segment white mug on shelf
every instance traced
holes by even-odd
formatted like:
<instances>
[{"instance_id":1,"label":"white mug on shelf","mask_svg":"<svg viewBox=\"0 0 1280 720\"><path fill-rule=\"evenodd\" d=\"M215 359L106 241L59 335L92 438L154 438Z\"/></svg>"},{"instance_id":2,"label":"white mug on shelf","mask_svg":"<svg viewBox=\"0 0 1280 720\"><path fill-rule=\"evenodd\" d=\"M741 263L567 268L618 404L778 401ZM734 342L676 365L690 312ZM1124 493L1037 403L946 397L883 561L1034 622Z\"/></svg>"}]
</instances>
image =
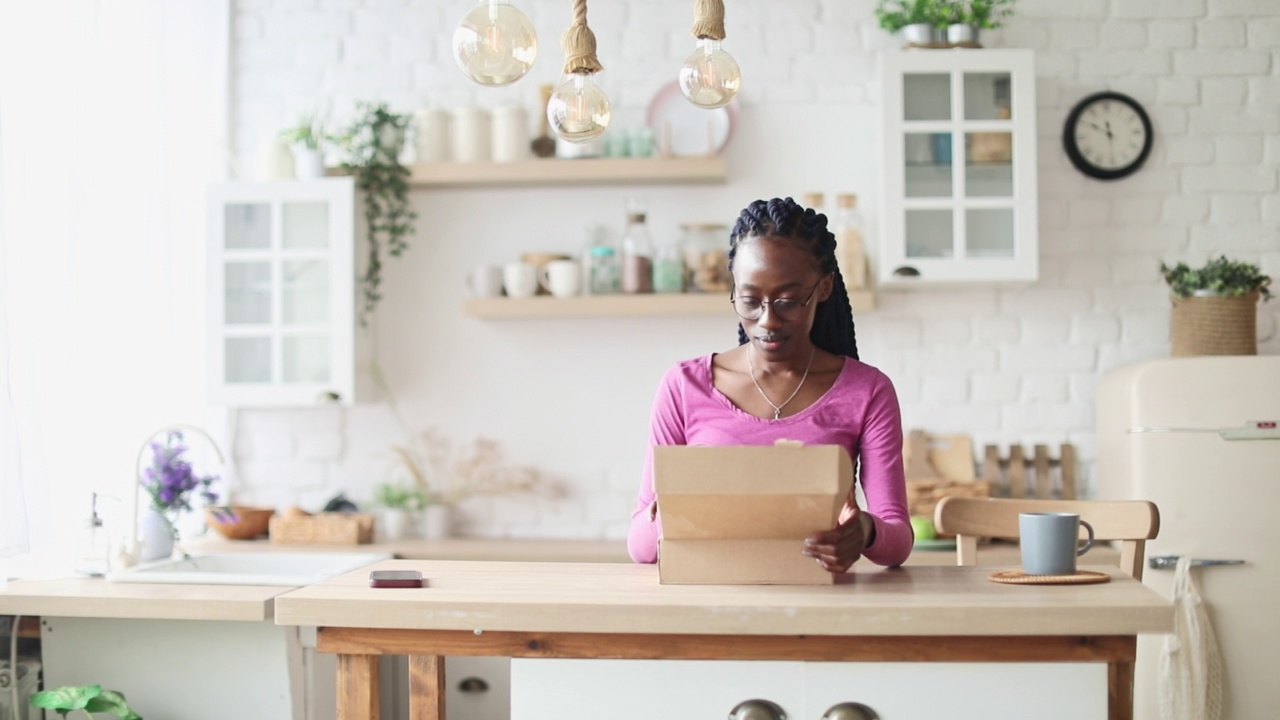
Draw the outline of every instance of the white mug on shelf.
<instances>
[{"instance_id":1,"label":"white mug on shelf","mask_svg":"<svg viewBox=\"0 0 1280 720\"><path fill-rule=\"evenodd\" d=\"M535 295L538 287L537 267L529 263L513 262L505 265L503 269L503 285L507 295L514 298L527 298Z\"/></svg>"},{"instance_id":2,"label":"white mug on shelf","mask_svg":"<svg viewBox=\"0 0 1280 720\"><path fill-rule=\"evenodd\" d=\"M472 297L496 297L502 295L504 284L503 268L496 265L482 265L473 269L466 277L466 285Z\"/></svg>"},{"instance_id":3,"label":"white mug on shelf","mask_svg":"<svg viewBox=\"0 0 1280 720\"><path fill-rule=\"evenodd\" d=\"M545 264L538 271L539 284L555 297L569 297L579 294L581 289L582 271L580 264L572 260L557 260Z\"/></svg>"}]
</instances>

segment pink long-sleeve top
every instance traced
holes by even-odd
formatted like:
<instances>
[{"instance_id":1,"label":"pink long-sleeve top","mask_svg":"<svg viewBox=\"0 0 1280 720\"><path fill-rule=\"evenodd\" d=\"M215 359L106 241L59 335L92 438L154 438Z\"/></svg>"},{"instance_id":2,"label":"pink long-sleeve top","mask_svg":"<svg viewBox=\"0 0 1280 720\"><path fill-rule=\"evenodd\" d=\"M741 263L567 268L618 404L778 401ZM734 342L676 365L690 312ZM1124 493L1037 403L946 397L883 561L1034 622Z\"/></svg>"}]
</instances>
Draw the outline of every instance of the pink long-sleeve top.
<instances>
[{"instance_id":1,"label":"pink long-sleeve top","mask_svg":"<svg viewBox=\"0 0 1280 720\"><path fill-rule=\"evenodd\" d=\"M813 404L797 414L777 420L759 418L742 411L714 386L712 368L714 354L677 363L664 375L652 406L650 437L639 493L628 536L628 549L633 562L651 563L657 560L660 519L650 520L649 511L655 497L653 486L653 447L659 445L772 445L778 439L798 440L810 445L839 444L848 450L855 463L869 513L876 527L874 542L862 552L868 560L882 566L899 566L910 554L914 540L906 504L901 417L898 401L891 381L878 369L848 357L833 386Z\"/></svg>"}]
</instances>

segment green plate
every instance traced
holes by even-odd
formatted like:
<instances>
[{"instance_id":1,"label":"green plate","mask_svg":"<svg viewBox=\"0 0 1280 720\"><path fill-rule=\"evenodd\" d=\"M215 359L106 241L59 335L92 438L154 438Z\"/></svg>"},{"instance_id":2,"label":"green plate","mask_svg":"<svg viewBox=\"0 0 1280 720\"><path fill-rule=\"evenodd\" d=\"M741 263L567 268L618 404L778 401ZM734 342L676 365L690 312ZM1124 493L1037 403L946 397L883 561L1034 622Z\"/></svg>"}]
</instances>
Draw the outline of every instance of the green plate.
<instances>
[{"instance_id":1,"label":"green plate","mask_svg":"<svg viewBox=\"0 0 1280 720\"><path fill-rule=\"evenodd\" d=\"M930 551L939 550L954 550L956 547L956 539L932 539L928 540L918 539L914 543L913 548L917 550L926 550Z\"/></svg>"}]
</instances>

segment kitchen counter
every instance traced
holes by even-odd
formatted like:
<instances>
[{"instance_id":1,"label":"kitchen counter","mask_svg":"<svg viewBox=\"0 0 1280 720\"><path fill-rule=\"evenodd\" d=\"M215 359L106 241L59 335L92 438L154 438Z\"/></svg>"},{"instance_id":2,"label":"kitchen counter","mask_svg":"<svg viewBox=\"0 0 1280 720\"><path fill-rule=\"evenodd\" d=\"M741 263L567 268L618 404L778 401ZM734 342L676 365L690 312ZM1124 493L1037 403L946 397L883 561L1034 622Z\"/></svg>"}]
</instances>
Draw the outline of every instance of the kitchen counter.
<instances>
[{"instance_id":1,"label":"kitchen counter","mask_svg":"<svg viewBox=\"0 0 1280 720\"><path fill-rule=\"evenodd\" d=\"M12 580L0 593L0 615L52 616L61 617L179 620L265 621L273 618L273 599L292 588L276 586L199 585L118 583L99 578L68 578L48 580Z\"/></svg>"},{"instance_id":2,"label":"kitchen counter","mask_svg":"<svg viewBox=\"0 0 1280 720\"><path fill-rule=\"evenodd\" d=\"M261 621L273 619L273 599L293 588L275 586L194 585L117 583L98 578L62 578L47 580L13 580L0 593L0 614L81 617ZM344 549L354 552L384 551L403 559L519 562L602 563L631 567L623 541L527 540L458 538L439 540L411 539L387 543L340 546L279 545L262 540L234 541L207 536L184 545L191 552L291 552ZM979 562L988 566L1015 567L1019 564L1018 547L1004 542L980 546ZM907 567L955 565L955 549L916 550L908 560ZM1093 563L1118 564L1119 552L1109 547L1095 547L1083 560Z\"/></svg>"}]
</instances>

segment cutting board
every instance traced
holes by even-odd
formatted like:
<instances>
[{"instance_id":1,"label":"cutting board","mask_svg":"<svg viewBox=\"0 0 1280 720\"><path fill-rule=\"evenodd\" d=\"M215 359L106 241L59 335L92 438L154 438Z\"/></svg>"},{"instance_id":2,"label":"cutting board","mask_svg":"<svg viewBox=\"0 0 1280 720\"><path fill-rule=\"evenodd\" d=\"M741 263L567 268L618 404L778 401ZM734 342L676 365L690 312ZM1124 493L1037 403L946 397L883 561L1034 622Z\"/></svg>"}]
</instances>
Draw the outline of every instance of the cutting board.
<instances>
[{"instance_id":1,"label":"cutting board","mask_svg":"<svg viewBox=\"0 0 1280 720\"><path fill-rule=\"evenodd\" d=\"M972 439L967 435L930 435L921 430L912 430L904 444L904 467L907 481L937 480L972 481L976 479L976 473Z\"/></svg>"}]
</instances>

